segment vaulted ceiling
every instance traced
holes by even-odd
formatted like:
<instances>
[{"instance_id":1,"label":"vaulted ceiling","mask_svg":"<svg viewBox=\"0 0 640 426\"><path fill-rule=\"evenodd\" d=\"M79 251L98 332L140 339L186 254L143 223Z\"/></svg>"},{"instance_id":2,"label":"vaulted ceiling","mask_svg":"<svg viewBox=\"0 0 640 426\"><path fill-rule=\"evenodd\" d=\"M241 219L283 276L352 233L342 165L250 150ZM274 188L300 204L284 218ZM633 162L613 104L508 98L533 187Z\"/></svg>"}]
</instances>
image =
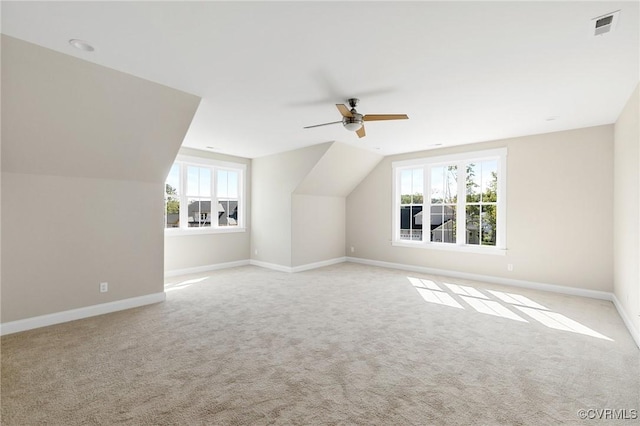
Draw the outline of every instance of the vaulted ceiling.
<instances>
[{"instance_id":1,"label":"vaulted ceiling","mask_svg":"<svg viewBox=\"0 0 640 426\"><path fill-rule=\"evenodd\" d=\"M639 80L639 2L356 2L1 2L2 33L203 97L184 142L184 146L252 158L335 140L386 155L432 148L613 123ZM367 136L361 139L338 124L303 130L304 126L340 120L335 103L343 103L350 97L360 98L359 113L407 113L410 120L366 123ZM615 31L594 37L594 18L620 9ZM72 48L68 40L82 39L96 47L92 53Z\"/></svg>"}]
</instances>

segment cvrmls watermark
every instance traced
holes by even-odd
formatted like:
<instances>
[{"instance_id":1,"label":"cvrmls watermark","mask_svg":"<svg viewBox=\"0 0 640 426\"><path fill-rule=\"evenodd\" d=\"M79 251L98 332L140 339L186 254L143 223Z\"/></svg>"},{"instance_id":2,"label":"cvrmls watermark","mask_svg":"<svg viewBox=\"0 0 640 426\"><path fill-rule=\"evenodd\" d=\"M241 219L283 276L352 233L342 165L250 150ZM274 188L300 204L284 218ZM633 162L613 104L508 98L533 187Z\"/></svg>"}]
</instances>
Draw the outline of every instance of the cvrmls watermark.
<instances>
[{"instance_id":1,"label":"cvrmls watermark","mask_svg":"<svg viewBox=\"0 0 640 426\"><path fill-rule=\"evenodd\" d=\"M604 409L582 409L578 410L577 415L580 419L599 420L633 420L638 419L638 410L634 409L610 409L606 408Z\"/></svg>"}]
</instances>

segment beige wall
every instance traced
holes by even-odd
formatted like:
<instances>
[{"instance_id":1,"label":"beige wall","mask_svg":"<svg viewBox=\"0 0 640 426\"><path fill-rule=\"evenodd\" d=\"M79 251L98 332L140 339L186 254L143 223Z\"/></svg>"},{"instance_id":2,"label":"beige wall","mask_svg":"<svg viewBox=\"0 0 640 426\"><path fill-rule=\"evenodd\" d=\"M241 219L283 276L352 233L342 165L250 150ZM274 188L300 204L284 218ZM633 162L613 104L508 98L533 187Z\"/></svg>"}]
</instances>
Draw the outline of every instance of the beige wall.
<instances>
[{"instance_id":1,"label":"beige wall","mask_svg":"<svg viewBox=\"0 0 640 426\"><path fill-rule=\"evenodd\" d=\"M345 197L293 194L292 199L292 266L299 266L339 258L345 256L344 242L345 238Z\"/></svg>"},{"instance_id":2,"label":"beige wall","mask_svg":"<svg viewBox=\"0 0 640 426\"><path fill-rule=\"evenodd\" d=\"M2 219L3 276L2 285L2 322L11 321L154 293L163 292L162 249L162 215L163 201L161 196L162 184L130 181L13 173L3 172L2 189L4 204ZM99 282L109 282L109 292L99 293Z\"/></svg>"},{"instance_id":3,"label":"beige wall","mask_svg":"<svg viewBox=\"0 0 640 426\"><path fill-rule=\"evenodd\" d=\"M292 199L292 266L299 266L345 257L345 243L346 233L345 212L346 197L375 166L382 160L383 156L342 143L334 142L295 189Z\"/></svg>"},{"instance_id":4,"label":"beige wall","mask_svg":"<svg viewBox=\"0 0 640 426\"><path fill-rule=\"evenodd\" d=\"M332 143L326 143L279 154L253 159L252 187L253 189L251 239L251 258L255 260L288 267L292 266L292 194L299 184L329 148Z\"/></svg>"},{"instance_id":5,"label":"beige wall","mask_svg":"<svg viewBox=\"0 0 640 426\"><path fill-rule=\"evenodd\" d=\"M636 340L640 345L640 273L639 269L640 259L640 129L640 84L631 96L615 125L614 188L614 288L615 294L635 329Z\"/></svg>"},{"instance_id":6,"label":"beige wall","mask_svg":"<svg viewBox=\"0 0 640 426\"><path fill-rule=\"evenodd\" d=\"M337 142L331 142L253 160L252 238L251 259L286 267L298 266L330 260L344 256L345 224L345 198L358 183L381 160L382 156Z\"/></svg>"},{"instance_id":7,"label":"beige wall","mask_svg":"<svg viewBox=\"0 0 640 426\"><path fill-rule=\"evenodd\" d=\"M164 268L167 273L195 268L204 268L225 263L247 260L250 256L251 194L251 159L185 148L181 148L178 154L194 157L244 164L248 167L245 181L246 189L245 205L247 232L216 233L212 234L165 236L164 241Z\"/></svg>"},{"instance_id":8,"label":"beige wall","mask_svg":"<svg viewBox=\"0 0 640 426\"><path fill-rule=\"evenodd\" d=\"M348 255L360 258L475 274L604 291L613 291L612 246L613 125L597 127L504 140L451 148L386 157L360 185L347 197L347 247L354 246L355 252ZM470 150L479 150L506 146L508 150L507 169L507 251L505 256L398 247L391 247L392 161L448 154ZM513 271L507 271L507 264L513 264Z\"/></svg>"},{"instance_id":9,"label":"beige wall","mask_svg":"<svg viewBox=\"0 0 640 426\"><path fill-rule=\"evenodd\" d=\"M162 217L164 180L199 103L197 97L2 35L2 229L2 323L156 293L163 292ZM99 282L109 282L109 292L99 293Z\"/></svg>"}]
</instances>

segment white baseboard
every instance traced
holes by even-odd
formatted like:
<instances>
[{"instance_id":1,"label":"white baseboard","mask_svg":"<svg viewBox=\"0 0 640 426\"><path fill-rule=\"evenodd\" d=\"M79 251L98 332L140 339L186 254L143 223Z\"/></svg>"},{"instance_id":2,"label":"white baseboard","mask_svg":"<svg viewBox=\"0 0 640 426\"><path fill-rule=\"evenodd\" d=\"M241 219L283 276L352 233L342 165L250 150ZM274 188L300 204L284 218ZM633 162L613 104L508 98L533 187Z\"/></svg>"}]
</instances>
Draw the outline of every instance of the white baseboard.
<instances>
[{"instance_id":1,"label":"white baseboard","mask_svg":"<svg viewBox=\"0 0 640 426\"><path fill-rule=\"evenodd\" d=\"M347 261L357 263L394 269L398 269L456 278L466 279L516 287L532 289L591 298L612 301L612 293L608 292L543 283L520 280L455 271L395 263L359 258L347 257Z\"/></svg>"},{"instance_id":2,"label":"white baseboard","mask_svg":"<svg viewBox=\"0 0 640 426\"><path fill-rule=\"evenodd\" d=\"M340 263L343 263L348 259L345 257L336 258L327 260L293 267L270 263L251 259L249 264L265 268L283 272L294 273L315 269Z\"/></svg>"},{"instance_id":3,"label":"white baseboard","mask_svg":"<svg viewBox=\"0 0 640 426\"><path fill-rule=\"evenodd\" d=\"M196 267L165 271L164 277L172 277L191 274L206 272L223 269L236 267L249 265L250 261L247 259L244 260L236 261L202 266Z\"/></svg>"},{"instance_id":4,"label":"white baseboard","mask_svg":"<svg viewBox=\"0 0 640 426\"><path fill-rule=\"evenodd\" d=\"M612 299L612 300L619 314L623 321L633 338L637 346L640 348L640 331L636 329L630 318L625 311L623 306L618 299L614 293Z\"/></svg>"},{"instance_id":5,"label":"white baseboard","mask_svg":"<svg viewBox=\"0 0 640 426\"><path fill-rule=\"evenodd\" d=\"M9 322L0 324L0 335L5 335L33 329L57 324L105 314L161 302L164 302L166 297L164 292L160 292L132 298L74 309L35 317L19 320Z\"/></svg>"},{"instance_id":6,"label":"white baseboard","mask_svg":"<svg viewBox=\"0 0 640 426\"><path fill-rule=\"evenodd\" d=\"M292 268L292 272L300 272L314 269L332 265L346 262L347 258L345 257L341 257L318 262L297 266Z\"/></svg>"},{"instance_id":7,"label":"white baseboard","mask_svg":"<svg viewBox=\"0 0 640 426\"><path fill-rule=\"evenodd\" d=\"M283 272L292 273L293 271L292 267L272 263L260 261L253 259L250 260L250 265L258 266L264 268L278 271Z\"/></svg>"}]
</instances>

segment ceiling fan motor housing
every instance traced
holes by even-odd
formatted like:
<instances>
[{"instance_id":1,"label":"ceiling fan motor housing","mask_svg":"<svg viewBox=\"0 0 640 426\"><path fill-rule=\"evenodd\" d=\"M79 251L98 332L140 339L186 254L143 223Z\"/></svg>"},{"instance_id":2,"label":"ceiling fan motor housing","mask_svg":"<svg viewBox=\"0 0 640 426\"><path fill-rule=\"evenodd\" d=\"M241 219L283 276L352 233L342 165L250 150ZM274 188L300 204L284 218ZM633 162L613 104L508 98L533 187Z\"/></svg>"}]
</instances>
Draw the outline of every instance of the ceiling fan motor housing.
<instances>
[{"instance_id":1,"label":"ceiling fan motor housing","mask_svg":"<svg viewBox=\"0 0 640 426\"><path fill-rule=\"evenodd\" d=\"M351 131L355 131L361 128L363 124L363 115L356 112L352 112L352 117L343 117L342 121L343 125L347 130Z\"/></svg>"}]
</instances>

